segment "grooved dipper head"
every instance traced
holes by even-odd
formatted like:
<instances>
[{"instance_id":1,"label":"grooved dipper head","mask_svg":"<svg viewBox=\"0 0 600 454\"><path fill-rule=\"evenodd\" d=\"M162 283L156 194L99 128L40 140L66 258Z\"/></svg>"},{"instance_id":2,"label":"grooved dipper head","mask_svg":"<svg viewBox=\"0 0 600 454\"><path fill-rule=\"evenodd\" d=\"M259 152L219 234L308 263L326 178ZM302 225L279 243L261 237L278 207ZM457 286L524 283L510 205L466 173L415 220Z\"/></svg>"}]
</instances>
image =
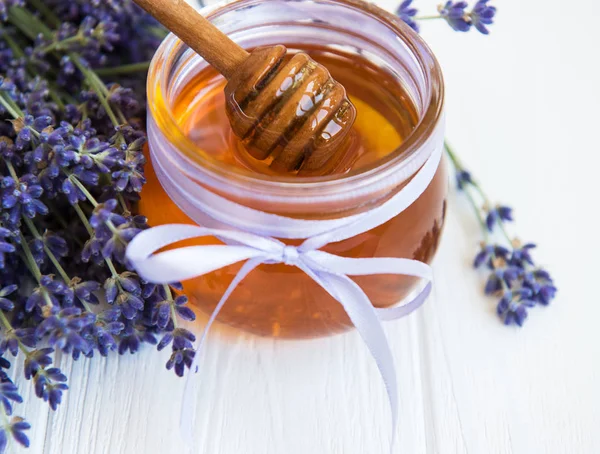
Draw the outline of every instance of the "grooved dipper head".
<instances>
[{"instance_id":1,"label":"grooved dipper head","mask_svg":"<svg viewBox=\"0 0 600 454\"><path fill-rule=\"evenodd\" d=\"M356 117L356 110L346 96L344 87L332 79L327 69L315 62L306 53L298 53L285 62L286 47L280 45L272 47L263 47L255 49L234 76L230 78L225 90L226 100L226 110L234 132L242 141L247 151L257 160L270 160L270 168L280 171L293 171L326 173L344 151L343 142L350 131Z\"/></svg>"}]
</instances>

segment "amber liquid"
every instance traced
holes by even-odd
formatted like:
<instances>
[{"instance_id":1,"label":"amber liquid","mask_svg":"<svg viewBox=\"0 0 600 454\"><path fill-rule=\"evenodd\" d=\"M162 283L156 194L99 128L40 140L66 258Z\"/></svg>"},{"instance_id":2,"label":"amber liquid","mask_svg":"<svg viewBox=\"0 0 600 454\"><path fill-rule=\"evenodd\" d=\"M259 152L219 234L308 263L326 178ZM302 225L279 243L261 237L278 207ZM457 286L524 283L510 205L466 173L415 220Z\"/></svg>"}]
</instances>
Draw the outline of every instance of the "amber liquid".
<instances>
[{"instance_id":1,"label":"amber liquid","mask_svg":"<svg viewBox=\"0 0 600 454\"><path fill-rule=\"evenodd\" d=\"M311 337L330 334L348 329L352 325L341 306L299 269L283 265L261 265L242 281L221 310L218 320L257 334L284 337ZM336 165L335 173L343 173L371 166L396 149L414 128L418 120L417 112L408 95L394 77L359 56L316 47L297 46L331 71L332 76L344 86L350 99L357 109L357 118L346 146L348 150ZM444 220L447 177L443 162L428 189L406 210L385 224L351 239L325 246L323 250L346 257L404 257L429 262L435 254ZM225 112L224 79L210 68L197 75L183 90L172 107L173 114L181 129L205 152L227 165L241 167L264 174L274 174L266 162L256 160L249 155L232 132ZM144 189L139 211L147 217L150 225L193 222L167 197L149 165L147 171L148 182ZM233 265L185 282L184 289L193 304L210 314L241 265ZM376 307L386 307L399 302L413 290L418 282L414 277L381 275L354 277ZM273 206L254 207L266 211L289 215ZM201 240L195 244L219 243L217 240ZM327 219L331 215L323 208L322 217ZM336 216L355 214L351 211Z\"/></svg>"}]
</instances>

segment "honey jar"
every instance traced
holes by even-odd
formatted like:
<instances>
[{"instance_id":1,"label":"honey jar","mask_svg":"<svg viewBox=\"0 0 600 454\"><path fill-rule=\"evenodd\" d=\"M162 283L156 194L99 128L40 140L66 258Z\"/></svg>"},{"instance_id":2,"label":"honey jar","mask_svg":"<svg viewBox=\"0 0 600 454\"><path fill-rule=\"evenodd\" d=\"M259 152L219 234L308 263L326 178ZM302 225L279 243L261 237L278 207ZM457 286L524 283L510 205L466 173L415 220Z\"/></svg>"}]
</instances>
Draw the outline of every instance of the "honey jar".
<instances>
[{"instance_id":1,"label":"honey jar","mask_svg":"<svg viewBox=\"0 0 600 454\"><path fill-rule=\"evenodd\" d=\"M244 0L203 10L205 16L246 49L281 43L292 51L304 51L328 69L333 77L344 86L358 113L344 152L325 176L272 171L268 161L254 160L231 130L225 110L224 79L201 58L172 35L163 42L152 63L148 79L148 112L149 162L146 169L147 180L138 209L153 226L178 223L252 231L259 227L273 230L272 236L293 246L303 241L277 226L259 225L252 213L259 211L283 219L334 220L367 214L402 191L431 156L443 146L443 81L438 63L419 36L392 14L365 2L354 0ZM352 326L344 308L303 270L280 263L263 263L240 282L218 314L218 321L261 335L289 338L324 336L347 330ZM324 246L322 250L338 256L358 258L387 257L409 258L430 264L437 249L444 223L447 189L447 172L443 158L425 190L403 211L375 228ZM418 278L388 274L352 276L376 308L397 305L423 286ZM238 262L184 282L184 292L195 306L208 313L212 312L243 264ZM194 187L248 209L228 220L217 202L203 201L211 210L197 211ZM222 244L224 238L210 237L185 241L189 245Z\"/></svg>"}]
</instances>

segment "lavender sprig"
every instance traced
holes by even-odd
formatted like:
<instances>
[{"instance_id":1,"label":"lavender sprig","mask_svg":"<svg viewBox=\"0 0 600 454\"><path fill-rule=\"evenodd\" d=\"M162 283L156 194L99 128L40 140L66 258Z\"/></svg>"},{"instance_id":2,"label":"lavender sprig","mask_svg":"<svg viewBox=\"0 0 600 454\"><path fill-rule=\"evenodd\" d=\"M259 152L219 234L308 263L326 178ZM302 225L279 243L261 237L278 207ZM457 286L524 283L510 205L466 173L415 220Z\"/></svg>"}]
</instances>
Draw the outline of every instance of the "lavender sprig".
<instances>
[{"instance_id":1,"label":"lavender sprig","mask_svg":"<svg viewBox=\"0 0 600 454\"><path fill-rule=\"evenodd\" d=\"M453 30L461 32L467 32L474 28L483 34L489 34L488 26L492 24L496 13L496 8L487 4L492 0L478 0L473 7L469 10L469 4L465 1L447 1L439 5L437 9L437 14L426 16L418 16L418 11L412 4L414 0L404 0L396 10L396 14L413 29L418 32L419 30L419 22L428 20L439 19L443 19Z\"/></svg>"},{"instance_id":2,"label":"lavender sprig","mask_svg":"<svg viewBox=\"0 0 600 454\"><path fill-rule=\"evenodd\" d=\"M145 79L144 68L166 32L130 0L79 0L75 2L64 0L0 0L0 21L7 21L0 36L0 211L0 411L0 454L6 451L10 439L28 446L25 430L30 427L23 419L9 419L13 404L22 400L3 370L11 366L5 355L24 355L24 376L33 382L35 393L56 410L67 387L67 377L52 364L55 349L76 358L98 354L137 352L143 343L170 345L173 351L167 366L181 376L191 363L193 334L178 326L178 319L193 320L195 316L182 295L174 294L169 286L149 286L130 269L123 255L128 242L146 226L146 220L132 211L145 182L143 146L146 138L139 118L143 116ZM174 283L173 290L180 292L182 287Z\"/></svg>"},{"instance_id":3,"label":"lavender sprig","mask_svg":"<svg viewBox=\"0 0 600 454\"><path fill-rule=\"evenodd\" d=\"M450 146L446 143L446 150L455 170L457 187L464 195L473 209L482 231L483 240L473 264L476 269L486 270L488 276L484 290L485 294L496 297L497 301L496 311L501 320L507 325L514 324L522 326L530 309L540 305L547 306L555 297L557 290L549 273L534 262L531 252L536 246L531 243L524 244L519 240L510 236L505 225L513 220L512 208L502 205L492 205L481 187L464 167Z\"/></svg>"}]
</instances>

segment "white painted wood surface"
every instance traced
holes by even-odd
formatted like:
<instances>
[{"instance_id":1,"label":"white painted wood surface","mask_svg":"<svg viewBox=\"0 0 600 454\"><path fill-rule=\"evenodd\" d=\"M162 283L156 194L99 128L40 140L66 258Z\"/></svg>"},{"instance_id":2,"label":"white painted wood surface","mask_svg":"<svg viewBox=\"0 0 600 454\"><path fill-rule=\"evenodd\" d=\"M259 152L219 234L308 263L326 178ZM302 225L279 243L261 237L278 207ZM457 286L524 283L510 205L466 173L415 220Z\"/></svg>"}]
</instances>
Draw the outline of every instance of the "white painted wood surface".
<instances>
[{"instance_id":1,"label":"white painted wood surface","mask_svg":"<svg viewBox=\"0 0 600 454\"><path fill-rule=\"evenodd\" d=\"M600 453L600 328L598 214L599 177L600 73L598 46L600 42L600 4L595 0L568 2L556 0L492 0L500 9L490 37L454 33L443 23L427 23L422 32L444 66L447 88L448 136L493 197L515 206L519 235L541 245L535 256L553 272L561 292L551 308L533 310L524 329L502 327L494 315L494 302L481 295L483 282L469 267L477 245L477 228L460 198L452 194L445 233L435 265L435 292L425 306L410 318L385 325L398 367L401 406L397 453L481 454ZM355 332L327 339L298 342L276 342L220 329L213 331L203 353L198 396L194 396L196 433L193 450L185 446L177 429L184 382L163 368L167 357L147 347L138 355L76 362L62 359L71 388L58 412L51 412L33 396L29 382L17 380L28 403L17 410L32 422L32 448L18 453L79 454L200 453L205 454L386 454L390 435L389 413L382 384L372 360ZM424 13L437 2L415 0ZM392 9L397 2L386 0L379 3Z\"/></svg>"}]
</instances>

